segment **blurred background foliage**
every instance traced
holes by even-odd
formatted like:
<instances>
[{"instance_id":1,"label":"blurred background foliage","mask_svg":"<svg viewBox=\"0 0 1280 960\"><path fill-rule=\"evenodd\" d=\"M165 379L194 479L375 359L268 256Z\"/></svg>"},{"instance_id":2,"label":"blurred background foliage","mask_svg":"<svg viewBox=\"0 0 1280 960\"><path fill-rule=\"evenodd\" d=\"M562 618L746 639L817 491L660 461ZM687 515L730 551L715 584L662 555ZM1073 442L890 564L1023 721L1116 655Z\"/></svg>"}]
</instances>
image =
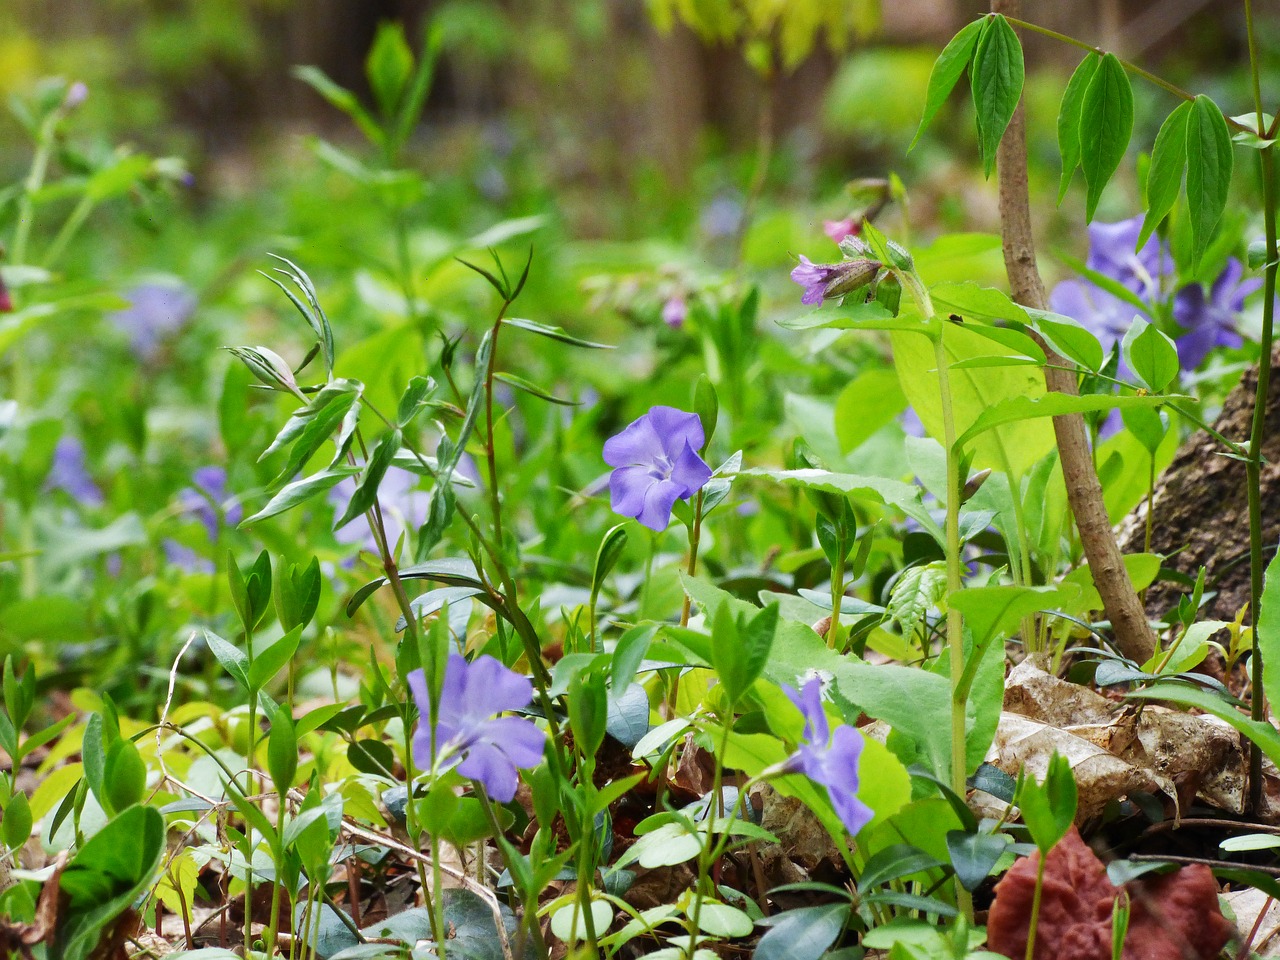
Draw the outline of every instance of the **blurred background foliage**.
<instances>
[{"instance_id":1,"label":"blurred background foliage","mask_svg":"<svg viewBox=\"0 0 1280 960\"><path fill-rule=\"evenodd\" d=\"M21 339L0 368L0 399L20 393L28 421L4 490L42 548L41 593L13 576L0 577L0 652L56 637L64 662L85 665L80 639L111 656L96 669L132 680L132 666L225 606L217 585L228 546L243 554L263 542L285 557L349 558L324 525L282 520L247 532L194 519L192 497L213 502L227 521L241 500L259 504L270 472L253 460L288 410L252 389L221 345L262 342L297 361L304 349L288 304L258 274L272 252L293 258L315 278L339 339L339 367L390 409L402 384L439 355L441 336L470 338L491 320L491 292L452 257L495 245L514 261L534 243L534 268L519 307L525 316L620 345L608 356L513 350L503 363L544 387L584 402L572 418L524 395L513 398L504 458L519 469L512 498L534 510L538 554L589 557L610 517L603 501L587 523L565 523L603 472L598 442L657 402L687 407L689 386L708 370L726 407L722 457L740 448L760 462L781 463L784 447L800 434L836 469L845 458L832 430L832 399L866 363L888 357L883 343L798 337L773 321L800 308L787 275L797 253L835 252L822 226L867 208L853 182L895 175L905 188L881 216L889 233L919 248L945 231L994 231L996 193L976 169L972 112L958 96L909 155L932 61L941 45L984 6L967 0L44 0L0 3L0 96L29 103L44 76L87 85L55 161L55 175L77 177L79 158L107 156L118 142L148 155L181 157L191 175L96 206L57 264L58 292L115 296L114 307L64 311ZM1219 16L1211 0L1071 0L1029 6L1028 15L1133 58L1245 112L1248 101L1242 20ZM348 119L294 72L313 66L378 113L365 62L381 23L397 22L414 57L437 43L440 55L422 119L397 157L379 156ZM1056 106L1077 51L1027 38L1032 197L1056 195ZM181 319L140 356L124 307L145 284L183 288L194 298ZM799 536L793 500L766 501L726 553L726 567ZM1051 280L1070 272L1052 252L1084 256L1080 184L1061 207L1037 206ZM67 496L46 481L60 437L78 437L102 501L71 513ZM961 259L935 255L932 278L1004 283L998 248L979 245ZM8 113L0 117L0 184L20 182L32 158L30 134ZM1125 164L1098 217L1117 221L1138 211L1134 163ZM1149 144L1172 100L1140 83L1135 144ZM46 250L75 200L50 194L42 207L33 246ZM1264 87L1275 87L1280 18L1263 20ZM901 434L859 452L892 474L901 454ZM202 463L226 467L226 490L211 493L191 478ZM0 202L0 237L14 222ZM177 547L198 555L179 571ZM131 587L112 593L102 572ZM672 569L665 601L680 595ZM678 304L683 323L662 322Z\"/></svg>"}]
</instances>

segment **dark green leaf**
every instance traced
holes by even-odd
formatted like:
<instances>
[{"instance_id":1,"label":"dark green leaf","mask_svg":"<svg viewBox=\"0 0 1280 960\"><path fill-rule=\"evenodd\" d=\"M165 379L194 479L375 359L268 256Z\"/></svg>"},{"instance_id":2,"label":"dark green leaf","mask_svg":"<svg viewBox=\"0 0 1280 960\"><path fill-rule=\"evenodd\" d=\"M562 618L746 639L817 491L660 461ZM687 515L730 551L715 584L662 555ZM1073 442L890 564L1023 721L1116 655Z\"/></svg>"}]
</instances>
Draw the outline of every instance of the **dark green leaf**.
<instances>
[{"instance_id":1,"label":"dark green leaf","mask_svg":"<svg viewBox=\"0 0 1280 960\"><path fill-rule=\"evenodd\" d=\"M995 166L996 150L1021 96L1024 80L1024 60L1020 43L1012 27L1002 15L995 15L978 39L970 71L971 90L977 114L978 139L985 175L989 177Z\"/></svg>"},{"instance_id":2,"label":"dark green leaf","mask_svg":"<svg viewBox=\"0 0 1280 960\"><path fill-rule=\"evenodd\" d=\"M1222 112L1212 100L1201 95L1196 97L1188 117L1186 134L1187 176L1186 185L1193 243L1193 267L1197 265L1211 239L1226 205L1232 175L1233 161L1230 132Z\"/></svg>"},{"instance_id":3,"label":"dark green leaf","mask_svg":"<svg viewBox=\"0 0 1280 960\"><path fill-rule=\"evenodd\" d=\"M336 531L356 517L371 509L376 500L378 488L403 440L403 434L397 429L383 434L368 461L357 487L346 509L334 526ZM387 544L388 549L394 549L394 544Z\"/></svg>"},{"instance_id":4,"label":"dark green leaf","mask_svg":"<svg viewBox=\"0 0 1280 960\"><path fill-rule=\"evenodd\" d=\"M973 892L988 876L1008 846L1010 838L1004 834L969 833L957 830L947 832L946 842L952 865L961 884L966 890Z\"/></svg>"},{"instance_id":5,"label":"dark green leaf","mask_svg":"<svg viewBox=\"0 0 1280 960\"><path fill-rule=\"evenodd\" d=\"M1169 116L1162 125L1155 140L1147 175L1146 188L1147 211L1137 243L1139 249L1146 243L1151 234L1173 207L1181 189L1183 176L1187 163L1187 136L1188 118L1192 110L1192 103L1184 100Z\"/></svg>"},{"instance_id":6,"label":"dark green leaf","mask_svg":"<svg viewBox=\"0 0 1280 960\"><path fill-rule=\"evenodd\" d=\"M835 903L790 910L769 918L770 928L759 941L753 955L756 960L818 960L837 939L847 923L851 913L851 905L847 903Z\"/></svg>"},{"instance_id":7,"label":"dark green leaf","mask_svg":"<svg viewBox=\"0 0 1280 960\"><path fill-rule=\"evenodd\" d=\"M1109 53L1104 55L1088 84L1082 101L1080 127L1081 153L1080 160L1087 186L1086 222L1092 220L1100 195L1122 160L1131 137L1133 122L1133 94L1127 74L1116 57Z\"/></svg>"},{"instance_id":8,"label":"dark green leaf","mask_svg":"<svg viewBox=\"0 0 1280 960\"><path fill-rule=\"evenodd\" d=\"M346 478L354 475L359 472L358 468L343 465L330 468L292 482L283 487L261 510L241 522L242 527L283 513L303 503L328 490Z\"/></svg>"},{"instance_id":9,"label":"dark green leaf","mask_svg":"<svg viewBox=\"0 0 1280 960\"><path fill-rule=\"evenodd\" d=\"M928 82L925 107L915 135L907 151L913 148L931 123L957 83L971 59L980 34L990 21L984 17L973 21L960 30L946 45L934 64Z\"/></svg>"},{"instance_id":10,"label":"dark green leaf","mask_svg":"<svg viewBox=\"0 0 1280 960\"><path fill-rule=\"evenodd\" d=\"M1072 75L1064 92L1057 121L1058 140L1062 165L1058 201L1059 205L1065 196L1075 171L1081 161L1081 118L1085 91L1097 71L1101 58L1091 51L1081 62Z\"/></svg>"},{"instance_id":11,"label":"dark green leaf","mask_svg":"<svg viewBox=\"0 0 1280 960\"><path fill-rule=\"evenodd\" d=\"M271 722L267 753L267 766L275 788L282 798L292 785L297 771L298 757L297 735L291 718L287 709L280 709Z\"/></svg>"}]
</instances>

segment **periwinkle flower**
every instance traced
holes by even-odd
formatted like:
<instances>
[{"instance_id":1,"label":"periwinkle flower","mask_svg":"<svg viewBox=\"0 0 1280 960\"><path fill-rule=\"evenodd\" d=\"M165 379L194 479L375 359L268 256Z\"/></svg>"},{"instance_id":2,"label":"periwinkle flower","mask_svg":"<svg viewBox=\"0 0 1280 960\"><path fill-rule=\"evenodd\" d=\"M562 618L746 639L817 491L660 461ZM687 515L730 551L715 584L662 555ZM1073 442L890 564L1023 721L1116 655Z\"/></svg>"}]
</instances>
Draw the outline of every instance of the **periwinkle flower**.
<instances>
[{"instance_id":1,"label":"periwinkle flower","mask_svg":"<svg viewBox=\"0 0 1280 960\"><path fill-rule=\"evenodd\" d=\"M201 556L193 549L171 538L166 538L161 542L162 550L166 560L170 565L187 573L212 573L216 570L214 563L207 558Z\"/></svg>"},{"instance_id":2,"label":"periwinkle flower","mask_svg":"<svg viewBox=\"0 0 1280 960\"><path fill-rule=\"evenodd\" d=\"M874 812L858 798L860 756L864 745L862 734L854 726L842 725L831 731L822 704L822 678L813 676L799 692L784 683L781 688L805 718L803 739L796 753L783 764L790 772L800 772L826 788L836 813L851 835L855 835L874 818Z\"/></svg>"},{"instance_id":3,"label":"periwinkle flower","mask_svg":"<svg viewBox=\"0 0 1280 960\"><path fill-rule=\"evenodd\" d=\"M242 520L243 512L241 505L235 502L223 505L227 498L227 477L225 469L216 465L209 465L195 469L192 476L194 486L185 488L178 493L178 500L184 512L195 516L204 526L211 542L217 539L220 509L226 523L232 527Z\"/></svg>"},{"instance_id":4,"label":"periwinkle flower","mask_svg":"<svg viewBox=\"0 0 1280 960\"><path fill-rule=\"evenodd\" d=\"M852 259L830 264L814 264L803 255L799 255L800 264L791 271L790 278L805 289L801 300L803 304L817 306L825 300L841 297L869 283L883 265L878 261L867 259Z\"/></svg>"},{"instance_id":5,"label":"periwinkle flower","mask_svg":"<svg viewBox=\"0 0 1280 960\"><path fill-rule=\"evenodd\" d=\"M126 294L131 306L109 315L109 319L130 338L130 344L135 356L144 361L153 359L165 338L182 327L193 315L197 302L195 295L186 287L169 283L146 283L135 287Z\"/></svg>"},{"instance_id":6,"label":"periwinkle flower","mask_svg":"<svg viewBox=\"0 0 1280 960\"><path fill-rule=\"evenodd\" d=\"M1207 297L1201 284L1189 284L1178 291L1173 302L1173 318L1186 332L1176 339L1180 365L1187 370L1197 368L1214 346L1239 347L1243 340L1235 328L1247 296L1263 286L1259 278L1242 279L1244 267L1237 258L1230 258L1220 275L1214 281Z\"/></svg>"},{"instance_id":7,"label":"periwinkle flower","mask_svg":"<svg viewBox=\"0 0 1280 960\"><path fill-rule=\"evenodd\" d=\"M635 517L641 524L655 531L666 530L675 500L687 499L703 487L711 477L712 471L698 453L706 441L703 427L697 415L666 406L656 406L604 443L603 460L614 468L609 481L612 510L624 516Z\"/></svg>"},{"instance_id":8,"label":"periwinkle flower","mask_svg":"<svg viewBox=\"0 0 1280 960\"><path fill-rule=\"evenodd\" d=\"M1162 279L1173 274L1174 265L1167 247L1153 233L1140 250L1136 248L1144 217L1140 215L1115 223L1096 222L1088 226L1089 248L1086 264L1088 268L1115 280L1149 302L1160 297Z\"/></svg>"},{"instance_id":9,"label":"periwinkle flower","mask_svg":"<svg viewBox=\"0 0 1280 960\"><path fill-rule=\"evenodd\" d=\"M1131 303L1090 282L1078 278L1059 282L1050 293L1049 306L1052 311L1076 319L1099 340L1105 353L1122 341L1136 316L1151 321L1150 312L1139 310Z\"/></svg>"},{"instance_id":10,"label":"periwinkle flower","mask_svg":"<svg viewBox=\"0 0 1280 960\"><path fill-rule=\"evenodd\" d=\"M103 502L102 492L87 470L84 448L79 439L71 435L63 435L56 444L50 470L44 486L45 490L62 490L83 506L100 506Z\"/></svg>"},{"instance_id":11,"label":"periwinkle flower","mask_svg":"<svg viewBox=\"0 0 1280 960\"><path fill-rule=\"evenodd\" d=\"M470 663L460 654L451 652L446 665L434 730L435 749L433 754L429 696L423 669L414 670L406 678L422 718L413 739L413 755L420 768L437 771L460 757L457 768L460 775L479 781L492 799L505 804L514 798L518 781L518 770L536 767L542 762L547 734L530 721L516 717L502 717L496 715L528 706L534 694L529 679L509 669L490 655L482 655Z\"/></svg>"}]
</instances>

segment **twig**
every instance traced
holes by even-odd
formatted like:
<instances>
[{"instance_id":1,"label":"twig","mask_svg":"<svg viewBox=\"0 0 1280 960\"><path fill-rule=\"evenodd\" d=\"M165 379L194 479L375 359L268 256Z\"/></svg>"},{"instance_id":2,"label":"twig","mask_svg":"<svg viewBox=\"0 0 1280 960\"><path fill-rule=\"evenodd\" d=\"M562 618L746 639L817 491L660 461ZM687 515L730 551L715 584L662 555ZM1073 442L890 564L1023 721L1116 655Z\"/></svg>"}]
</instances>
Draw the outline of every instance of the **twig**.
<instances>
[{"instance_id":1,"label":"twig","mask_svg":"<svg viewBox=\"0 0 1280 960\"><path fill-rule=\"evenodd\" d=\"M1116 646L1125 657L1140 663L1148 661L1155 651L1155 637L1134 589L1114 535L1093 461L1083 417L1077 413L1052 418L1069 501L1089 568L1115 633ZM1043 283L1037 268L1028 197L1024 104L1020 101L998 147L999 202L1004 259L1014 301L1041 310L1047 305ZM1050 366L1045 368L1046 389L1068 395L1078 395L1076 375ZM1014 19L1020 14L1020 0L992 0L992 11ZM1066 364L1066 360L1042 343L1050 364Z\"/></svg>"},{"instance_id":2,"label":"twig","mask_svg":"<svg viewBox=\"0 0 1280 960\"><path fill-rule=\"evenodd\" d=\"M1213 868L1242 868L1252 871L1262 872L1280 878L1280 868L1255 865L1244 865L1232 862L1201 858L1166 855L1153 855L1131 854L1128 859L1137 862L1166 863L1184 865L1204 865Z\"/></svg>"}]
</instances>

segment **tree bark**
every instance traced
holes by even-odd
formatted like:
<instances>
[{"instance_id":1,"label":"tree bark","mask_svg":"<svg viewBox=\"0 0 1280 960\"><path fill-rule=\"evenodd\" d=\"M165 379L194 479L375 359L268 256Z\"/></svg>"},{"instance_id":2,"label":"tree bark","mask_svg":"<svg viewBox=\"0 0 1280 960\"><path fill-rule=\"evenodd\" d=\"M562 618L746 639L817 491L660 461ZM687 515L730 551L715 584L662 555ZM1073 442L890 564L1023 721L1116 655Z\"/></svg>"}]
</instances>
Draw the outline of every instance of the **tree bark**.
<instances>
[{"instance_id":1,"label":"tree bark","mask_svg":"<svg viewBox=\"0 0 1280 960\"><path fill-rule=\"evenodd\" d=\"M1207 618L1232 621L1250 601L1249 524L1244 462L1224 455L1227 451L1222 443L1202 430L1189 437L1157 480L1153 501L1151 550L1166 557L1165 565L1195 579L1202 565L1206 570L1206 590L1217 593L1203 608ZM1261 476L1263 539L1272 549L1280 536L1280 382L1273 380L1268 390ZM1223 436L1244 446L1248 443L1259 368L1253 366L1227 397L1213 428ZM1121 540L1126 552L1140 552L1145 546L1147 507L1145 499L1121 524ZM1186 589L1161 581L1146 593L1147 609L1154 616L1160 616L1172 606ZM1273 355L1273 367L1280 368L1280 350Z\"/></svg>"},{"instance_id":2,"label":"tree bark","mask_svg":"<svg viewBox=\"0 0 1280 960\"><path fill-rule=\"evenodd\" d=\"M1054 417L1053 422L1070 505L1091 572L1113 630L1116 646L1124 656L1141 664L1150 658L1155 651L1155 637L1130 579L1108 517L1082 416L1078 414ZM1020 101L997 150L999 201L1004 256L1013 299L1024 306L1043 310L1046 305L1045 289L1037 268L1028 197L1024 104ZM1076 374L1046 366L1045 377L1047 390L1072 395L1078 394ZM1020 0L992 0L992 11L1014 17L1020 16ZM1041 342L1051 365L1071 365Z\"/></svg>"}]
</instances>

